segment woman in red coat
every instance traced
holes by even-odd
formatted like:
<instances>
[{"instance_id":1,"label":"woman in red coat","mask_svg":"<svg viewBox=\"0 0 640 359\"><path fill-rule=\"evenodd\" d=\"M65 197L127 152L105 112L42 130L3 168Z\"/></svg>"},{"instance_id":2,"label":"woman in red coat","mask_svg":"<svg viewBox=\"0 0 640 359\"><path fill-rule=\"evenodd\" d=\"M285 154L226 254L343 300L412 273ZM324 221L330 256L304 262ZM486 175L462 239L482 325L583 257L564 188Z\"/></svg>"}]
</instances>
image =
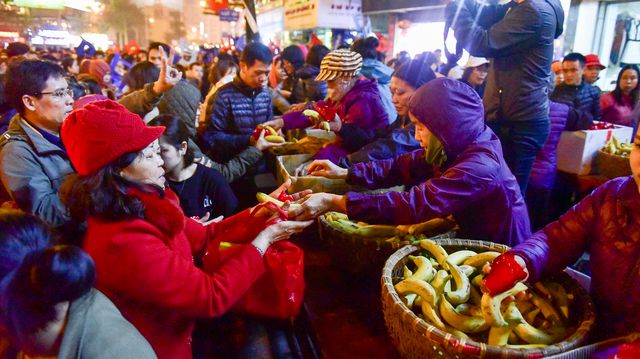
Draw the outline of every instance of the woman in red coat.
<instances>
[{"instance_id":1,"label":"woman in red coat","mask_svg":"<svg viewBox=\"0 0 640 359\"><path fill-rule=\"evenodd\" d=\"M210 276L194 266L194 254L201 253L209 242L222 240L232 242L237 239L224 234L230 228L246 224L247 211L218 223L204 225L184 216L175 193L165 187L163 164L159 151L158 139L165 127L146 127L142 119L115 102L107 100L92 103L71 113L64 122L61 135L71 161L77 171L64 185L63 200L75 220L86 220L87 226L82 245L95 261L98 279L96 287L111 299L125 316L149 342L159 358L191 358L191 335L196 319L219 316L229 309L265 271L262 256L271 243L286 238L308 226L311 222L284 221L267 227L249 244L241 244L237 254Z\"/></svg>"}]
</instances>

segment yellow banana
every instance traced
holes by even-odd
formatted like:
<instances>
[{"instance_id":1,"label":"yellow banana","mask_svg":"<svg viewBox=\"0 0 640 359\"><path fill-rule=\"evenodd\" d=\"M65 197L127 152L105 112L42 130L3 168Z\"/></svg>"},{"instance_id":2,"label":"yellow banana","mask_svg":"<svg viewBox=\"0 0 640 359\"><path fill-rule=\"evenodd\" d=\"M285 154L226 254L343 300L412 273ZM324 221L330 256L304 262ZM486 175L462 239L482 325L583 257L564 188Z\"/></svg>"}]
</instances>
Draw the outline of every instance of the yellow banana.
<instances>
[{"instance_id":1,"label":"yellow banana","mask_svg":"<svg viewBox=\"0 0 640 359\"><path fill-rule=\"evenodd\" d=\"M276 136L278 136L278 134L276 130L272 127L267 125L267 126L263 127L268 131L269 135Z\"/></svg>"},{"instance_id":2,"label":"yellow banana","mask_svg":"<svg viewBox=\"0 0 640 359\"><path fill-rule=\"evenodd\" d=\"M411 234L434 233L439 231L450 226L451 220L439 218L435 218L421 223L409 225L407 228L408 233Z\"/></svg>"},{"instance_id":3,"label":"yellow banana","mask_svg":"<svg viewBox=\"0 0 640 359\"><path fill-rule=\"evenodd\" d=\"M325 121L321 121L319 127L322 129L326 131L330 131L331 130L329 122Z\"/></svg>"},{"instance_id":4,"label":"yellow banana","mask_svg":"<svg viewBox=\"0 0 640 359\"><path fill-rule=\"evenodd\" d=\"M414 303L417 296L416 294L408 294L403 297L405 298L407 307L411 309L412 308ZM405 265L403 268L403 279L407 279L413 275L412 271Z\"/></svg>"},{"instance_id":5,"label":"yellow banana","mask_svg":"<svg viewBox=\"0 0 640 359\"><path fill-rule=\"evenodd\" d=\"M458 266L460 266L464 261L473 256L477 254L476 252L468 250L461 250L456 252L449 254L447 260L452 263Z\"/></svg>"},{"instance_id":6,"label":"yellow banana","mask_svg":"<svg viewBox=\"0 0 640 359\"><path fill-rule=\"evenodd\" d=\"M525 321L521 322L523 323L517 325L514 330L517 335L525 342L531 344L544 344L548 345L559 341L563 339L566 333L565 327L554 327L554 330L549 332L538 329L534 327Z\"/></svg>"},{"instance_id":7,"label":"yellow banana","mask_svg":"<svg viewBox=\"0 0 640 359\"><path fill-rule=\"evenodd\" d=\"M440 317L434 308L434 306L430 305L427 301L423 300L421 302L421 309L423 314L429 321L433 325L439 329L446 331L446 326L442 321Z\"/></svg>"},{"instance_id":8,"label":"yellow banana","mask_svg":"<svg viewBox=\"0 0 640 359\"><path fill-rule=\"evenodd\" d=\"M426 302L432 306L435 306L436 302L435 291L433 287L430 284L420 280L406 279L396 284L395 288L399 295L405 295L411 293L416 294L421 297L423 302Z\"/></svg>"},{"instance_id":9,"label":"yellow banana","mask_svg":"<svg viewBox=\"0 0 640 359\"><path fill-rule=\"evenodd\" d=\"M341 219L345 220L349 220L348 216L346 214L338 212L327 212L327 214L326 215L330 216L326 219L335 220Z\"/></svg>"},{"instance_id":10,"label":"yellow banana","mask_svg":"<svg viewBox=\"0 0 640 359\"><path fill-rule=\"evenodd\" d=\"M546 284L546 285L556 306L559 308L562 315L566 321L569 317L569 304L567 292L563 286L555 282L550 282Z\"/></svg>"},{"instance_id":11,"label":"yellow banana","mask_svg":"<svg viewBox=\"0 0 640 359\"><path fill-rule=\"evenodd\" d=\"M420 247L424 249L430 253L442 267L444 269L448 270L448 265L447 267L446 261L448 254L445 249L434 241L430 239L420 240Z\"/></svg>"},{"instance_id":12,"label":"yellow banana","mask_svg":"<svg viewBox=\"0 0 640 359\"><path fill-rule=\"evenodd\" d=\"M535 319L540 312L540 310L541 309L537 308L533 310L532 310L525 314L525 318L527 322L532 323L536 320Z\"/></svg>"},{"instance_id":13,"label":"yellow banana","mask_svg":"<svg viewBox=\"0 0 640 359\"><path fill-rule=\"evenodd\" d=\"M470 296L470 282L468 278L459 268L459 267L453 264L448 261L445 261L450 271L453 280L456 286L456 291L445 290L445 295L450 302L454 304L459 304L464 303L468 301Z\"/></svg>"},{"instance_id":14,"label":"yellow banana","mask_svg":"<svg viewBox=\"0 0 640 359\"><path fill-rule=\"evenodd\" d=\"M468 277L471 277L475 272L475 267L470 266L466 265L461 265L457 267L460 269L459 270L463 273Z\"/></svg>"},{"instance_id":15,"label":"yellow banana","mask_svg":"<svg viewBox=\"0 0 640 359\"><path fill-rule=\"evenodd\" d=\"M553 323L557 325L563 323L560 313L553 307L549 301L540 296L535 293L531 293L531 300L535 306L539 308L543 314L545 318L549 320Z\"/></svg>"},{"instance_id":16,"label":"yellow banana","mask_svg":"<svg viewBox=\"0 0 640 359\"><path fill-rule=\"evenodd\" d=\"M464 303L455 307L456 312L466 315L471 316L482 316L482 312L480 308L470 303Z\"/></svg>"},{"instance_id":17,"label":"yellow banana","mask_svg":"<svg viewBox=\"0 0 640 359\"><path fill-rule=\"evenodd\" d=\"M463 264L473 266L477 268L482 268L487 262L490 263L501 253L493 251L486 252L480 253L466 259Z\"/></svg>"},{"instance_id":18,"label":"yellow banana","mask_svg":"<svg viewBox=\"0 0 640 359\"><path fill-rule=\"evenodd\" d=\"M449 281L451 277L449 273L445 270L438 270L434 278L432 279L431 284L434 289L436 293L436 298L440 298L440 296L444 293L444 289L446 285Z\"/></svg>"},{"instance_id":19,"label":"yellow banana","mask_svg":"<svg viewBox=\"0 0 640 359\"><path fill-rule=\"evenodd\" d=\"M257 200L261 203L270 202L274 203L276 206L281 207L284 205L284 202L278 200L264 193L260 192L259 191L256 195ZM295 203L290 203L289 205L289 209L299 208L302 205Z\"/></svg>"},{"instance_id":20,"label":"yellow banana","mask_svg":"<svg viewBox=\"0 0 640 359\"><path fill-rule=\"evenodd\" d=\"M520 292L527 290L527 286L522 283L518 282L514 287L502 293L492 297L488 293L484 293L481 300L481 306L485 319L491 326L504 327L508 325L508 324L503 317L500 310L502 301L509 296L514 295Z\"/></svg>"},{"instance_id":21,"label":"yellow banana","mask_svg":"<svg viewBox=\"0 0 640 359\"><path fill-rule=\"evenodd\" d=\"M477 274L471 281L471 283L478 288L481 288L484 278L484 274Z\"/></svg>"},{"instance_id":22,"label":"yellow banana","mask_svg":"<svg viewBox=\"0 0 640 359\"><path fill-rule=\"evenodd\" d=\"M285 141L285 140L282 136L276 135L269 135L264 137L268 142L277 143L284 143Z\"/></svg>"},{"instance_id":23,"label":"yellow banana","mask_svg":"<svg viewBox=\"0 0 640 359\"><path fill-rule=\"evenodd\" d=\"M310 117L319 118L320 114L316 111L311 109L308 109L303 111L303 115Z\"/></svg>"},{"instance_id":24,"label":"yellow banana","mask_svg":"<svg viewBox=\"0 0 640 359\"><path fill-rule=\"evenodd\" d=\"M340 231L344 232L348 234L354 234L360 227L355 223L349 220L337 219L331 223L332 226Z\"/></svg>"},{"instance_id":25,"label":"yellow banana","mask_svg":"<svg viewBox=\"0 0 640 359\"><path fill-rule=\"evenodd\" d=\"M476 287L472 286L471 285L470 292L470 297L469 299L472 304L476 306L481 306L482 295L481 293Z\"/></svg>"},{"instance_id":26,"label":"yellow banana","mask_svg":"<svg viewBox=\"0 0 640 359\"><path fill-rule=\"evenodd\" d=\"M504 316L509 324L504 327L498 327L492 326L489 332L488 343L490 345L504 346L508 344L509 337L516 325L518 325L521 321L522 316L517 310L514 302L510 302L504 314Z\"/></svg>"},{"instance_id":27,"label":"yellow banana","mask_svg":"<svg viewBox=\"0 0 640 359\"><path fill-rule=\"evenodd\" d=\"M487 330L490 327L482 316L474 317L476 316L469 316L458 313L452 305L447 300L444 295L440 299L440 305L439 307L441 316L448 324L457 329L466 333L479 333Z\"/></svg>"},{"instance_id":28,"label":"yellow banana","mask_svg":"<svg viewBox=\"0 0 640 359\"><path fill-rule=\"evenodd\" d=\"M411 256L410 254L409 259L416 265L417 269L412 275L406 279L412 279L421 280L429 282L435 277L436 272L428 258L421 256Z\"/></svg>"}]
</instances>

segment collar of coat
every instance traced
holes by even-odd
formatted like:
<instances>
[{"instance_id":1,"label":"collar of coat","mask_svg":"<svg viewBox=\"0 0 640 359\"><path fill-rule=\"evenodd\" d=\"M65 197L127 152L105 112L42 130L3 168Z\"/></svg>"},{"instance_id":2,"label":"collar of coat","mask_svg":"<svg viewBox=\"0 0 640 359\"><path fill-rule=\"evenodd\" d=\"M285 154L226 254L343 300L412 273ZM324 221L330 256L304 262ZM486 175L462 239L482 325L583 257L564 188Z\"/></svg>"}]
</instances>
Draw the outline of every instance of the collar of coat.
<instances>
[{"instance_id":1,"label":"collar of coat","mask_svg":"<svg viewBox=\"0 0 640 359\"><path fill-rule=\"evenodd\" d=\"M264 90L263 88L257 89L257 90L250 87L241 79L239 74L238 74L234 77L233 81L233 85L244 95L248 97L254 97L256 96Z\"/></svg>"},{"instance_id":2,"label":"collar of coat","mask_svg":"<svg viewBox=\"0 0 640 359\"><path fill-rule=\"evenodd\" d=\"M154 188L149 188L149 190L145 190L134 188L129 190L129 194L136 197L141 200L145 208L144 219L152 224L168 237L173 237L179 233L184 229L184 222L185 216L180 206L178 197L171 189L167 188L162 195Z\"/></svg>"},{"instance_id":3,"label":"collar of coat","mask_svg":"<svg viewBox=\"0 0 640 359\"><path fill-rule=\"evenodd\" d=\"M58 153L66 155L66 153L60 148L50 142L45 138L24 119L22 118L20 114L16 114L10 122L8 130L2 136L0 140L0 148L4 146L7 142L16 140L19 141L23 141L29 143L34 150L39 155L47 155L53 153Z\"/></svg>"}]
</instances>

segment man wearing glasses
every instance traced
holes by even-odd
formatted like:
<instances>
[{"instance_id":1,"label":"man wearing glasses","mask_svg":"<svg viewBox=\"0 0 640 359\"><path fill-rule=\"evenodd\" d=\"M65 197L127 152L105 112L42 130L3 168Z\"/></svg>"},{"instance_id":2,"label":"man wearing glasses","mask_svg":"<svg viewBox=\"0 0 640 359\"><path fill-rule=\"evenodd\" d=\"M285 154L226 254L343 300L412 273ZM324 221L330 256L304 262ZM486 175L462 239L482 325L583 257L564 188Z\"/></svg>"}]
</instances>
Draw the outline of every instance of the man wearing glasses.
<instances>
[{"instance_id":1,"label":"man wearing glasses","mask_svg":"<svg viewBox=\"0 0 640 359\"><path fill-rule=\"evenodd\" d=\"M0 178L7 192L22 210L37 215L53 226L61 225L68 219L65 208L59 200L58 190L65 176L74 172L59 135L60 128L67 114L73 110L73 93L69 88L62 68L52 62L33 60L24 60L9 68L6 79L6 93L9 101L19 113L11 121L8 131L4 133L0 139Z\"/></svg>"}]
</instances>

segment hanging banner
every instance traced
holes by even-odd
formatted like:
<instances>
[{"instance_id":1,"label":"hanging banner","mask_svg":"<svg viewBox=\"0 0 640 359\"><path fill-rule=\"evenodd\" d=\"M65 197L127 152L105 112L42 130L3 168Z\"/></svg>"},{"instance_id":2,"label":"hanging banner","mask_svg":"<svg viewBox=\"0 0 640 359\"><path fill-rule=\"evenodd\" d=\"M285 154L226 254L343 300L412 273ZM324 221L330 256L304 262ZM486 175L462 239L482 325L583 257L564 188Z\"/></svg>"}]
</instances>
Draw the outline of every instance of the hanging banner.
<instances>
[{"instance_id":1,"label":"hanging banner","mask_svg":"<svg viewBox=\"0 0 640 359\"><path fill-rule=\"evenodd\" d=\"M225 22L237 22L239 19L239 13L234 10L230 9L224 9L220 10L219 15L220 21Z\"/></svg>"}]
</instances>

